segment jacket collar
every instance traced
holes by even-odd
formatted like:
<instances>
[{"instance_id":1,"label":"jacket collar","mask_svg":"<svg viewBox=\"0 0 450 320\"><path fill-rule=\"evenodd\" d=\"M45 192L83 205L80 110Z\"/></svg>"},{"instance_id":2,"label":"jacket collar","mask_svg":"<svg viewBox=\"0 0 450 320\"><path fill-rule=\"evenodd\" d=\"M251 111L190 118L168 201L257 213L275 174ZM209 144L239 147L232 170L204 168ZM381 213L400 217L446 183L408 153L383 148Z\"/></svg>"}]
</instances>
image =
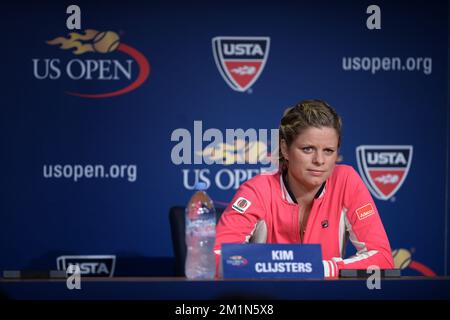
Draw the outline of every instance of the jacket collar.
<instances>
[{"instance_id":1,"label":"jacket collar","mask_svg":"<svg viewBox=\"0 0 450 320\"><path fill-rule=\"evenodd\" d=\"M291 189L290 188L286 178L287 172L288 171L284 171L284 172L280 174L280 182L281 188L282 198L292 204L296 204L298 202L297 201ZM319 199L323 197L325 193L326 187L325 189L326 184L326 180L321 186L316 194L314 198Z\"/></svg>"}]
</instances>

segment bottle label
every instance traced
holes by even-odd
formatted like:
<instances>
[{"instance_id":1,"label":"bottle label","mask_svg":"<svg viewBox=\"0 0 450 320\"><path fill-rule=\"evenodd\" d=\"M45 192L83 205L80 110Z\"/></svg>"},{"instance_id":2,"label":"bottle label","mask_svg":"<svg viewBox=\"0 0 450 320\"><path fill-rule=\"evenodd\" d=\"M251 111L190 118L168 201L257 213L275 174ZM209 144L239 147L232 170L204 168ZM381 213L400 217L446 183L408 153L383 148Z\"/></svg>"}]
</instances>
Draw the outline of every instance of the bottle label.
<instances>
[{"instance_id":1,"label":"bottle label","mask_svg":"<svg viewBox=\"0 0 450 320\"><path fill-rule=\"evenodd\" d=\"M213 220L207 220L197 219L199 220L195 220L191 221L189 219L186 223L186 233L189 234L197 236L206 237L210 237L215 235L215 221Z\"/></svg>"}]
</instances>

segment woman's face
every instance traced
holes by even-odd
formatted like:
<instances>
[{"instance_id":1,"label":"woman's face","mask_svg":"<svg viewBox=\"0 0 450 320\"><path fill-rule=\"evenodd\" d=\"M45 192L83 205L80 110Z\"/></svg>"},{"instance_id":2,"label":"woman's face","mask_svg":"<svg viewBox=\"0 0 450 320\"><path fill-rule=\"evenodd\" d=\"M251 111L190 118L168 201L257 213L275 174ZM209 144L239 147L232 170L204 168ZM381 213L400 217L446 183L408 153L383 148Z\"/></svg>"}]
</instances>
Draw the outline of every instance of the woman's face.
<instances>
[{"instance_id":1,"label":"woman's face","mask_svg":"<svg viewBox=\"0 0 450 320\"><path fill-rule=\"evenodd\" d=\"M309 127L296 137L289 148L284 140L282 140L281 149L284 158L289 161L288 168L289 176L294 179L291 183L297 183L307 189L311 189L320 186L331 174L336 162L338 155L338 136L336 130L330 127Z\"/></svg>"}]
</instances>

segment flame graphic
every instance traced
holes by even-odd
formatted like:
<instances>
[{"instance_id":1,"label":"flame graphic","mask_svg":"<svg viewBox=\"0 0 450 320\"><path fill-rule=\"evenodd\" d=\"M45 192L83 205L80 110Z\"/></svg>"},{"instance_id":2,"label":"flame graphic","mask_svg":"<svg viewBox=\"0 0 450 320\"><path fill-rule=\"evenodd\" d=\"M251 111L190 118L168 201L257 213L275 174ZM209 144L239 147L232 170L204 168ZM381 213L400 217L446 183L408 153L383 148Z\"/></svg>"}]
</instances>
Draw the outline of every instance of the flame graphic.
<instances>
[{"instance_id":1,"label":"flame graphic","mask_svg":"<svg viewBox=\"0 0 450 320\"><path fill-rule=\"evenodd\" d=\"M201 152L196 152L197 155L203 155L203 157L215 161L222 160L224 165L230 165L236 163L246 163L255 164L259 161L265 160L268 156L267 151L267 146L263 141L249 142L241 139L237 139L234 144L219 143L214 146L208 146Z\"/></svg>"},{"instance_id":2,"label":"flame graphic","mask_svg":"<svg viewBox=\"0 0 450 320\"><path fill-rule=\"evenodd\" d=\"M81 34L73 32L69 34L69 38L59 37L52 40L45 42L50 45L61 45L60 48L65 50L75 48L72 52L76 55L80 55L89 52L94 52L107 53L116 50L120 43L120 39L117 33L110 31L100 32L96 30L90 29L86 29L85 34ZM90 42L83 43L87 41Z\"/></svg>"},{"instance_id":3,"label":"flame graphic","mask_svg":"<svg viewBox=\"0 0 450 320\"><path fill-rule=\"evenodd\" d=\"M94 52L93 44L84 44L80 41L92 40L98 33L98 30L86 29L84 35L77 33L73 32L69 34L69 38L59 37L52 40L45 42L50 45L56 45L61 44L60 48L66 50L66 49L77 48L73 52L74 54L79 55L88 52Z\"/></svg>"}]
</instances>

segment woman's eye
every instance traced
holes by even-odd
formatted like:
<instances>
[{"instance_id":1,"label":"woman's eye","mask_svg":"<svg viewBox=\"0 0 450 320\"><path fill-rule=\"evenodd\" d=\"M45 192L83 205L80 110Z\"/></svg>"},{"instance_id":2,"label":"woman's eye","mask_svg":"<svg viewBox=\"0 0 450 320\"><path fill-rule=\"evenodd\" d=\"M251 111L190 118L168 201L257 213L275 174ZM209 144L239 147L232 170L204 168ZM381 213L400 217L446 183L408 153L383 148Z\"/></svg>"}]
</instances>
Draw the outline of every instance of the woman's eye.
<instances>
[{"instance_id":1,"label":"woman's eye","mask_svg":"<svg viewBox=\"0 0 450 320\"><path fill-rule=\"evenodd\" d=\"M325 152L325 153L330 155L334 153L334 150L330 149L326 149Z\"/></svg>"},{"instance_id":2,"label":"woman's eye","mask_svg":"<svg viewBox=\"0 0 450 320\"><path fill-rule=\"evenodd\" d=\"M310 147L305 147L301 149L303 150L303 151L307 153L312 152L312 148Z\"/></svg>"}]
</instances>

